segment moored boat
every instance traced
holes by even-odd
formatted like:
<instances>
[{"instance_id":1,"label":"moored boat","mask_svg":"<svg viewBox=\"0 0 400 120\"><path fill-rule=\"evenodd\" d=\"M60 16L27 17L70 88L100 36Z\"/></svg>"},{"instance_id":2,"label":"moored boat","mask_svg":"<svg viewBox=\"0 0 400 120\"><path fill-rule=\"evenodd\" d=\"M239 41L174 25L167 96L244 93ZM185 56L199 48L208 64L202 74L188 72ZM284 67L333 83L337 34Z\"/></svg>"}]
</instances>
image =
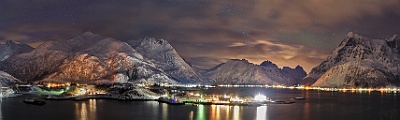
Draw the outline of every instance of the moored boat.
<instances>
[{"instance_id":1,"label":"moored boat","mask_svg":"<svg viewBox=\"0 0 400 120\"><path fill-rule=\"evenodd\" d=\"M37 105L41 106L46 104L46 102L34 99L28 98L30 99L27 99L23 100L24 103L29 104Z\"/></svg>"},{"instance_id":2,"label":"moored boat","mask_svg":"<svg viewBox=\"0 0 400 120\"><path fill-rule=\"evenodd\" d=\"M158 100L158 102L162 103L166 103L172 105L183 105L186 103L178 101L176 98L172 98L160 97Z\"/></svg>"},{"instance_id":3,"label":"moored boat","mask_svg":"<svg viewBox=\"0 0 400 120\"><path fill-rule=\"evenodd\" d=\"M45 98L47 100L68 100L73 99L73 97L65 95L50 95Z\"/></svg>"},{"instance_id":4,"label":"moored boat","mask_svg":"<svg viewBox=\"0 0 400 120\"><path fill-rule=\"evenodd\" d=\"M292 99L297 100L304 100L306 98L302 97L295 97Z\"/></svg>"},{"instance_id":5,"label":"moored boat","mask_svg":"<svg viewBox=\"0 0 400 120\"><path fill-rule=\"evenodd\" d=\"M288 102L280 100L275 100L277 101L272 101L271 104L291 104L296 103L291 101L292 102Z\"/></svg>"}]
</instances>

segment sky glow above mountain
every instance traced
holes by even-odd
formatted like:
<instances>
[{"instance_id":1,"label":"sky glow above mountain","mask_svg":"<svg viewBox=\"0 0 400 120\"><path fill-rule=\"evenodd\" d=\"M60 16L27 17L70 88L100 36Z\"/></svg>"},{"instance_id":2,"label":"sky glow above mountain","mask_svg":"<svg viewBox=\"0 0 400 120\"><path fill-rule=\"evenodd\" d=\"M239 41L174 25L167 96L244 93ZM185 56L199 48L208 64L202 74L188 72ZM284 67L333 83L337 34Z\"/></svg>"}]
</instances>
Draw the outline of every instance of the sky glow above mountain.
<instances>
[{"instance_id":1,"label":"sky glow above mountain","mask_svg":"<svg viewBox=\"0 0 400 120\"><path fill-rule=\"evenodd\" d=\"M270 0L114 0L87 0L83 1L69 0L38 0L34 1L28 0L0 0L0 43L5 43L6 40L12 40L22 43L26 43L35 47L46 41L55 40L66 40L87 31L125 41L147 36L168 40L185 60L196 66L203 68L208 68L233 58L242 59L247 59L251 62L258 64L266 60L272 61L280 66L289 66L294 67L299 64L303 66L307 72L326 58L340 42L349 31L372 38L388 38L395 34L400 34L400 0L386 0L382 1L374 0Z\"/></svg>"}]
</instances>

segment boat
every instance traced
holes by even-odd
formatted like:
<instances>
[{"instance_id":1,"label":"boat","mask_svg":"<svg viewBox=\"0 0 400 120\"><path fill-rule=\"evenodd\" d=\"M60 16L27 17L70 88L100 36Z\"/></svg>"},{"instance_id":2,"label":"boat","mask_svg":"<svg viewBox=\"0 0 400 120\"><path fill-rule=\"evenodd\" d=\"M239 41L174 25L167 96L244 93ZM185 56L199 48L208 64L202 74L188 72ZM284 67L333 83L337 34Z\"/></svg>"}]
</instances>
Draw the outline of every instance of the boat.
<instances>
[{"instance_id":1,"label":"boat","mask_svg":"<svg viewBox=\"0 0 400 120\"><path fill-rule=\"evenodd\" d=\"M172 99L164 97L160 97L158 100L158 102L163 103L164 103L172 105L183 105L186 103L182 102L179 102L176 98L172 98Z\"/></svg>"},{"instance_id":2,"label":"boat","mask_svg":"<svg viewBox=\"0 0 400 120\"><path fill-rule=\"evenodd\" d=\"M185 103L181 102L170 102L166 104L173 105L185 105Z\"/></svg>"},{"instance_id":3,"label":"boat","mask_svg":"<svg viewBox=\"0 0 400 120\"><path fill-rule=\"evenodd\" d=\"M264 104L256 102L244 102L239 105L241 106L263 106Z\"/></svg>"},{"instance_id":4,"label":"boat","mask_svg":"<svg viewBox=\"0 0 400 120\"><path fill-rule=\"evenodd\" d=\"M276 100L278 101L272 101L271 104L292 104L296 102L288 102L280 100Z\"/></svg>"},{"instance_id":5,"label":"boat","mask_svg":"<svg viewBox=\"0 0 400 120\"><path fill-rule=\"evenodd\" d=\"M45 98L47 100L67 100L74 99L70 96L64 95L50 95Z\"/></svg>"},{"instance_id":6,"label":"boat","mask_svg":"<svg viewBox=\"0 0 400 120\"><path fill-rule=\"evenodd\" d=\"M213 102L205 101L203 102L198 102L198 104L205 105L213 105Z\"/></svg>"},{"instance_id":7,"label":"boat","mask_svg":"<svg viewBox=\"0 0 400 120\"><path fill-rule=\"evenodd\" d=\"M22 101L27 104L37 105L41 106L46 104L46 102L34 99L28 98L30 99L26 99Z\"/></svg>"},{"instance_id":8,"label":"boat","mask_svg":"<svg viewBox=\"0 0 400 120\"><path fill-rule=\"evenodd\" d=\"M302 97L295 97L292 99L297 100L304 100L306 98Z\"/></svg>"}]
</instances>

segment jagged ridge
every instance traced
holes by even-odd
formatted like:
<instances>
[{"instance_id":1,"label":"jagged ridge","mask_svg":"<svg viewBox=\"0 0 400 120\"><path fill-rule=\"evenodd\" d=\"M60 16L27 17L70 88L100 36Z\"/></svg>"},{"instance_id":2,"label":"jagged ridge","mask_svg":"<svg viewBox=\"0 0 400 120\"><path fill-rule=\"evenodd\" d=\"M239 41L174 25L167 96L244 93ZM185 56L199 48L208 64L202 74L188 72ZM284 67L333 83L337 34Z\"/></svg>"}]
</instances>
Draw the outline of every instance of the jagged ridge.
<instances>
[{"instance_id":1,"label":"jagged ridge","mask_svg":"<svg viewBox=\"0 0 400 120\"><path fill-rule=\"evenodd\" d=\"M400 63L399 58L399 52L400 40L396 35L388 39L370 39L350 32L328 58L310 72L301 83L315 86L328 87L382 87L394 85L399 86L399 68L397 67Z\"/></svg>"},{"instance_id":2,"label":"jagged ridge","mask_svg":"<svg viewBox=\"0 0 400 120\"><path fill-rule=\"evenodd\" d=\"M242 59L243 60L236 59L232 59L224 63L212 68L205 73L206 76L210 77L212 83L217 84L269 84L271 85L276 84L293 85L298 83L306 74L304 70L299 66L294 69L288 67L284 67L283 69L278 68L278 66L274 64L270 61L264 61L261 65L251 64L248 60Z\"/></svg>"}]
</instances>

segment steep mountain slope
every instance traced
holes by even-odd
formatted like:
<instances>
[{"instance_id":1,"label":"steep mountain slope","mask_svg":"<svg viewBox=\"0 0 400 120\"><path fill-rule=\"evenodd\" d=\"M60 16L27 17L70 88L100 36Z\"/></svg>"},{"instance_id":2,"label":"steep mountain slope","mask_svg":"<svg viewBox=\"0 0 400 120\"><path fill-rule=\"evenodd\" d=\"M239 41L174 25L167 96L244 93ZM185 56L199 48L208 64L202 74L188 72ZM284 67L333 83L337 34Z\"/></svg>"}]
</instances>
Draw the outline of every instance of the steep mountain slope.
<instances>
[{"instance_id":1,"label":"steep mountain slope","mask_svg":"<svg viewBox=\"0 0 400 120\"><path fill-rule=\"evenodd\" d=\"M22 53L28 52L33 50L33 48L28 45L24 44L18 44L10 40L9 40L4 44L0 44L0 61L3 61L13 55L19 54Z\"/></svg>"},{"instance_id":2,"label":"steep mountain slope","mask_svg":"<svg viewBox=\"0 0 400 120\"><path fill-rule=\"evenodd\" d=\"M18 80L9 74L3 71L0 71L0 87L6 87L14 84L19 83L19 80Z\"/></svg>"},{"instance_id":3,"label":"steep mountain slope","mask_svg":"<svg viewBox=\"0 0 400 120\"><path fill-rule=\"evenodd\" d=\"M380 39L370 39L350 32L341 43L327 59L318 66L312 69L312 70L304 79L301 83L315 86L328 87L382 87L394 85L399 85L400 81L398 80L399 76L399 66L400 40L396 35L386 40Z\"/></svg>"},{"instance_id":4,"label":"steep mountain slope","mask_svg":"<svg viewBox=\"0 0 400 120\"><path fill-rule=\"evenodd\" d=\"M232 59L224 63L219 65L209 70L204 74L210 78L212 83L217 84L271 84L269 85L276 84L281 84L290 85L297 84L301 79L295 78L298 77L302 77L298 75L305 74L304 70L299 73L294 73L298 70L287 68L286 67L284 71L278 68L276 65L269 61L265 61L260 65L256 65L251 63L244 59L240 60L236 59ZM298 69L302 69L299 66ZM295 76L293 78L292 74Z\"/></svg>"},{"instance_id":5,"label":"steep mountain slope","mask_svg":"<svg viewBox=\"0 0 400 120\"><path fill-rule=\"evenodd\" d=\"M1 64L0 69L8 72L21 80L30 82L40 80L50 81L73 82L125 82L130 81L153 82L163 82L174 83L176 82L158 68L150 61L143 59L143 56L126 43L121 41L110 38L106 38L99 35L88 32L81 35L65 41L51 41L43 44L31 52L18 55L0 63Z\"/></svg>"},{"instance_id":6,"label":"steep mountain slope","mask_svg":"<svg viewBox=\"0 0 400 120\"><path fill-rule=\"evenodd\" d=\"M21 80L21 81L30 82L34 80L39 80L43 78L50 73L54 72L55 69L69 56L68 52L72 49L63 43L56 41L51 41L45 43L41 45L37 48L30 52L26 53L19 54L11 57L5 60L0 62L0 69L8 73Z\"/></svg>"},{"instance_id":7,"label":"steep mountain slope","mask_svg":"<svg viewBox=\"0 0 400 120\"><path fill-rule=\"evenodd\" d=\"M161 69L164 72L172 77L173 79L183 83L202 83L207 82L205 78L200 74L196 71L182 59L176 51L166 40L150 38L146 37L146 38L135 40L128 41L129 44L136 49L139 53L143 55L145 59L149 60L154 63L156 67Z\"/></svg>"}]
</instances>

